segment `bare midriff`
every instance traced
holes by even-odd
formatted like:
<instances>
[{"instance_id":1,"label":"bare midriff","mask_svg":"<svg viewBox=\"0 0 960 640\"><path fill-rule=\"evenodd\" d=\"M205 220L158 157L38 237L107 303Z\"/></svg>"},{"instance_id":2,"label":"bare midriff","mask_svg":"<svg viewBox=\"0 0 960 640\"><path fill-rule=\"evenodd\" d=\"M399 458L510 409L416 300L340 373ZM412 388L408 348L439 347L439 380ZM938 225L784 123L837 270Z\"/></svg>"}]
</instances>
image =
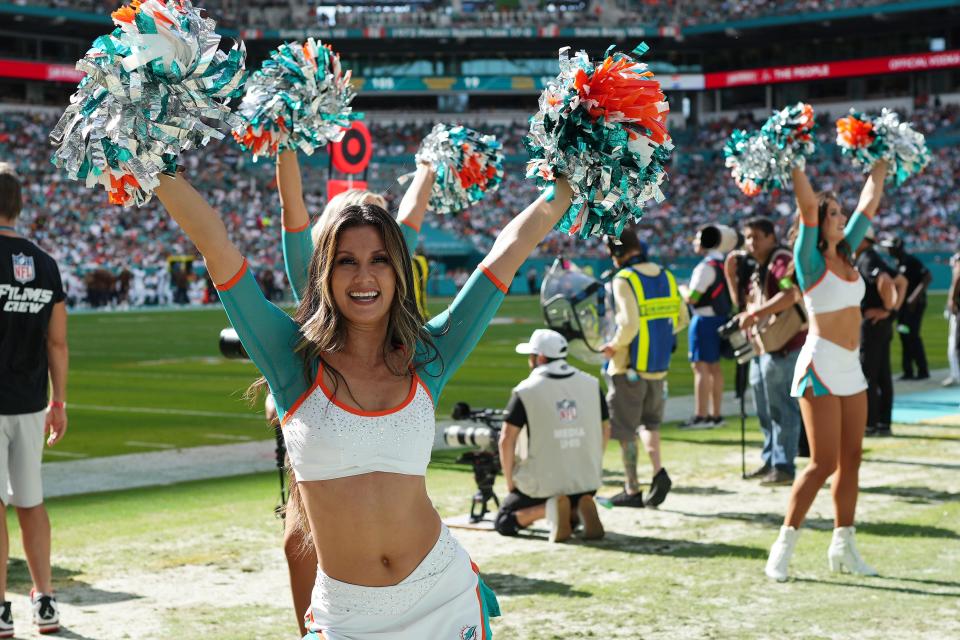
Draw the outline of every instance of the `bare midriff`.
<instances>
[{"instance_id":1,"label":"bare midriff","mask_svg":"<svg viewBox=\"0 0 960 640\"><path fill-rule=\"evenodd\" d=\"M809 333L820 337L839 346L849 350L859 349L860 339L860 326L862 317L858 299L856 305L824 313L812 313L809 317Z\"/></svg>"},{"instance_id":2,"label":"bare midriff","mask_svg":"<svg viewBox=\"0 0 960 640\"><path fill-rule=\"evenodd\" d=\"M299 483L317 555L319 570L335 580L356 585L378 587L395 585L411 574L437 543L441 527L440 518L427 494L424 477L382 472L373 472L361 475L329 480L304 481Z\"/></svg>"}]
</instances>

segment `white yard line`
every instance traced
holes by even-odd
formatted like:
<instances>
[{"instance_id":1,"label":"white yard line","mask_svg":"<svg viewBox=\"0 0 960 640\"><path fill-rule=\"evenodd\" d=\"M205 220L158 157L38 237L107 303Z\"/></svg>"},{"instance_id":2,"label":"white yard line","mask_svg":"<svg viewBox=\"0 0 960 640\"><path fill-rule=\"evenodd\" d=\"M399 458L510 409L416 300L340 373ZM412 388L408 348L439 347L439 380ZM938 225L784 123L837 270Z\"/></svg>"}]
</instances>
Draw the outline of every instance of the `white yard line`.
<instances>
[{"instance_id":1,"label":"white yard line","mask_svg":"<svg viewBox=\"0 0 960 640\"><path fill-rule=\"evenodd\" d=\"M70 408L90 411L105 412L117 412L184 416L199 417L216 417L263 421L262 415L253 413L225 412L219 412L149 407L124 407L116 406L79 404L71 403Z\"/></svg>"}]
</instances>

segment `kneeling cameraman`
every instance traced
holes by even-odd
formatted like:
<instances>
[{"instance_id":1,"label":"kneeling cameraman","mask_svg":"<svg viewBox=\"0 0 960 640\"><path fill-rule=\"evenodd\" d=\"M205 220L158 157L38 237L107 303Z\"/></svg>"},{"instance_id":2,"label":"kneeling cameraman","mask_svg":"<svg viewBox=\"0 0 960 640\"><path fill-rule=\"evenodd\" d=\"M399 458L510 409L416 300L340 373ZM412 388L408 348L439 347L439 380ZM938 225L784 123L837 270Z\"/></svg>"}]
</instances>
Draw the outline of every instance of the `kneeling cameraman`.
<instances>
[{"instance_id":1,"label":"kneeling cameraman","mask_svg":"<svg viewBox=\"0 0 960 640\"><path fill-rule=\"evenodd\" d=\"M499 453L508 491L496 518L496 530L509 537L545 516L550 523L550 542L561 542L569 538L576 520L583 524L583 538L600 539L604 534L593 497L602 482L602 458L610 433L607 405L597 379L574 368L566 362L568 347L566 339L554 330L537 329L528 343L517 344L516 353L529 355L530 376L513 389L499 443Z\"/></svg>"}]
</instances>

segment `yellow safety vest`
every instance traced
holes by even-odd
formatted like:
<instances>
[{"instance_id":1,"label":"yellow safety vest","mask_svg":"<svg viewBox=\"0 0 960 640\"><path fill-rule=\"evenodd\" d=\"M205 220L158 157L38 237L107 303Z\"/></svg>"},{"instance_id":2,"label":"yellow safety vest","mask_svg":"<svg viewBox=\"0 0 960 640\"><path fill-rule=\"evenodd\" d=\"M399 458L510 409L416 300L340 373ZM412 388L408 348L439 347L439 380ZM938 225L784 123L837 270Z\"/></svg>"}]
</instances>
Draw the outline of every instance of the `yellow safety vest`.
<instances>
[{"instance_id":1,"label":"yellow safety vest","mask_svg":"<svg viewBox=\"0 0 960 640\"><path fill-rule=\"evenodd\" d=\"M671 272L663 268L658 276L646 276L628 267L620 270L615 277L628 280L636 297L639 309L639 326L637 336L630 346L630 366L639 372L656 371L666 371L668 367L674 339L673 335L675 328L679 326L681 309L684 302L679 294L675 278ZM652 289L661 277L666 277L668 288L667 295L650 295L644 284L645 280ZM651 326L653 321L670 319L672 323L668 328L661 323ZM658 343L653 349L655 362L650 361L652 339Z\"/></svg>"}]
</instances>

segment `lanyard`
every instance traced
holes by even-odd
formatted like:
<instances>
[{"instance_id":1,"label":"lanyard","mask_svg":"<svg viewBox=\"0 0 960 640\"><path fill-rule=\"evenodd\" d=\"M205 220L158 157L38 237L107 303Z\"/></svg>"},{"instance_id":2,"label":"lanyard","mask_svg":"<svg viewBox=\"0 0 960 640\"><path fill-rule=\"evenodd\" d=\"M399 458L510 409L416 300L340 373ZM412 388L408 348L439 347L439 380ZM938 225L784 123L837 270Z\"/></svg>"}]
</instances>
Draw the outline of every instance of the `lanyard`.
<instances>
[{"instance_id":1,"label":"lanyard","mask_svg":"<svg viewBox=\"0 0 960 640\"><path fill-rule=\"evenodd\" d=\"M0 225L0 231L5 231L16 232L16 228L12 226L6 225Z\"/></svg>"}]
</instances>

